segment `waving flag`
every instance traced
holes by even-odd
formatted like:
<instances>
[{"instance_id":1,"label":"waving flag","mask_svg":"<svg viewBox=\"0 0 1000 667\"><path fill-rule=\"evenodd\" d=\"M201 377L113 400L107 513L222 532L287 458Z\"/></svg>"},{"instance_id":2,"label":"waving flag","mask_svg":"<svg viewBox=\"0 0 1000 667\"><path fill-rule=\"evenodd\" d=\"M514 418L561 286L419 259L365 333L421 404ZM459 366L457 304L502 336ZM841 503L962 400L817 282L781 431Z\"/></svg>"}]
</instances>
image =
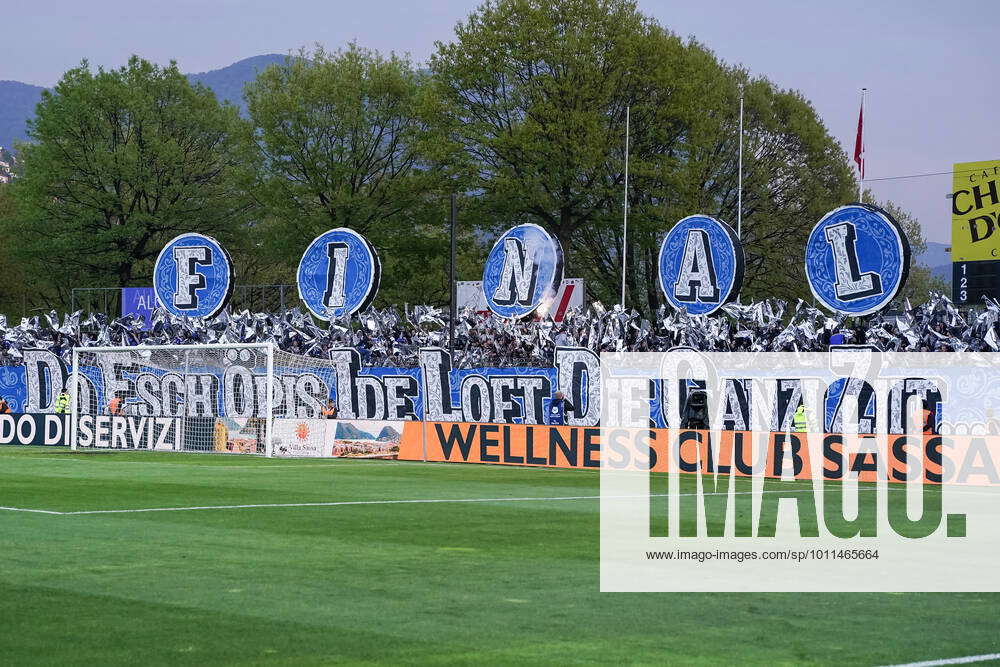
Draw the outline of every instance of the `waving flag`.
<instances>
[{"instance_id":1,"label":"waving flag","mask_svg":"<svg viewBox=\"0 0 1000 667\"><path fill-rule=\"evenodd\" d=\"M854 160L858 166L860 178L864 179L864 154L863 131L863 120L864 102L863 99L859 115L856 140L854 156Z\"/></svg>"}]
</instances>

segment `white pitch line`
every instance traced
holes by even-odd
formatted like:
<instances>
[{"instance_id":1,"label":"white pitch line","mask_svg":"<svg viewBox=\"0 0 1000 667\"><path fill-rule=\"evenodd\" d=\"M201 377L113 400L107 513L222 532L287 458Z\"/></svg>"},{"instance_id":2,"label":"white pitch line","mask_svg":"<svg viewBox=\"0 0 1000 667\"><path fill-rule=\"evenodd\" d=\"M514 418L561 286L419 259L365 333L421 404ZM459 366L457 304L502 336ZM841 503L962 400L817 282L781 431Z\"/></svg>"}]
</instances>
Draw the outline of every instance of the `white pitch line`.
<instances>
[{"instance_id":1,"label":"white pitch line","mask_svg":"<svg viewBox=\"0 0 1000 667\"><path fill-rule=\"evenodd\" d=\"M227 465L209 465L198 463L184 463L161 461L113 461L109 463L119 465L147 465L193 467L208 471L217 470L245 469L262 470L268 470L276 468L296 468L300 469L338 467L361 467L346 465L350 463L360 463L360 461L347 461L339 463L295 464ZM23 457L32 460L59 461L88 462L95 462L96 460L66 455L65 457ZM106 466L108 463L101 463Z\"/></svg>"},{"instance_id":2,"label":"white pitch line","mask_svg":"<svg viewBox=\"0 0 1000 667\"><path fill-rule=\"evenodd\" d=\"M119 465L150 465L192 467L210 471L242 469L254 470L328 468L364 469L366 464L382 466L412 466L427 467L442 471L463 471L471 467L496 471L516 472L531 470L549 473L602 473L601 468L569 468L540 465L495 465L465 462L343 458L334 463L286 463L251 465L207 465L200 463L185 463L162 461L113 461ZM123 451L84 452L82 456L65 455L44 457L38 456L22 456L23 460L94 462L104 455L112 458ZM997 487L987 485L941 484L936 486L961 495L996 495L996 492L978 492L973 489L988 489ZM236 457L240 455L209 452L187 452L194 456ZM614 473L648 474L649 471L639 470L629 471L621 470ZM894 490L905 488L902 484L892 483L888 488ZM291 460L307 461L306 456ZM747 480L752 478L737 476L738 480ZM796 481L807 482L811 480L805 479Z\"/></svg>"},{"instance_id":3,"label":"white pitch line","mask_svg":"<svg viewBox=\"0 0 1000 667\"><path fill-rule=\"evenodd\" d=\"M323 507L364 505L452 503L497 502L561 501L597 499L601 496L566 496L560 497L487 498L463 499L419 499L397 500L349 501L317 502L309 503L285 503L207 506L152 508L126 509L114 510L97 510L64 512L61 514L68 515L110 514L173 511L184 511L226 509L283 508L308 507ZM633 496L637 498L644 496Z\"/></svg>"},{"instance_id":4,"label":"white pitch line","mask_svg":"<svg viewBox=\"0 0 1000 667\"><path fill-rule=\"evenodd\" d=\"M65 514L64 512L36 509L18 508L14 507L0 506L0 510L5 511L36 513L54 515L61 515Z\"/></svg>"},{"instance_id":5,"label":"white pitch line","mask_svg":"<svg viewBox=\"0 0 1000 667\"><path fill-rule=\"evenodd\" d=\"M67 511L56 511L0 506L0 510L18 512L31 512L65 516L79 515L164 512L229 509L322 507L361 505L442 503L503 502L556 501L598 499L602 496L563 496L559 497L482 498L450 499L405 499L354 501L308 502L300 503L267 503L232 505L194 506L97 510ZM641 498L646 496L620 496L624 498Z\"/></svg>"},{"instance_id":6,"label":"white pitch line","mask_svg":"<svg viewBox=\"0 0 1000 667\"><path fill-rule=\"evenodd\" d=\"M345 458L336 463L288 464L232 465L208 465L200 463L186 463L162 461L112 461L117 465L150 465L192 467L208 470L227 470L236 469L269 470L277 468L298 468L302 469L315 468L344 467L361 468L365 464L373 464L377 461L378 465L434 467L441 470L467 470L469 465L484 469L513 471L536 470L551 472L583 472L600 473L600 468L561 468L538 465L533 466L511 465L486 465L475 463L464 463L458 466L448 465L455 462L393 460ZM98 461L101 454L86 454L82 456L67 455L44 457L23 456L23 459L30 460L87 462ZM109 452L107 457L112 458L114 454Z\"/></svg>"},{"instance_id":7,"label":"white pitch line","mask_svg":"<svg viewBox=\"0 0 1000 667\"><path fill-rule=\"evenodd\" d=\"M0 510L19 512L33 512L63 516L161 512L191 511L229 509L286 508L309 507L357 506L368 505L455 503L502 502L560 501L607 499L635 499L668 497L674 494L650 494L646 495L611 496L594 495L584 496L535 497L433 499L403 499L290 503L267 503L232 505L195 506L94 510L68 511L63 512L0 506ZM765 494L778 493L799 493L812 492L812 489L793 489L788 490L767 490L760 492ZM728 492L710 492L700 494L706 496L731 495ZM734 491L732 495L747 495L755 493L754 491ZM699 495L696 493L684 493L675 495L688 497ZM859 490L876 490L872 488Z\"/></svg>"},{"instance_id":8,"label":"white pitch line","mask_svg":"<svg viewBox=\"0 0 1000 667\"><path fill-rule=\"evenodd\" d=\"M883 666L884 667L936 667L946 665L965 664L988 661L989 660L1000 660L1000 653L994 653L990 654L985 654L952 658L905 663L895 665Z\"/></svg>"}]
</instances>

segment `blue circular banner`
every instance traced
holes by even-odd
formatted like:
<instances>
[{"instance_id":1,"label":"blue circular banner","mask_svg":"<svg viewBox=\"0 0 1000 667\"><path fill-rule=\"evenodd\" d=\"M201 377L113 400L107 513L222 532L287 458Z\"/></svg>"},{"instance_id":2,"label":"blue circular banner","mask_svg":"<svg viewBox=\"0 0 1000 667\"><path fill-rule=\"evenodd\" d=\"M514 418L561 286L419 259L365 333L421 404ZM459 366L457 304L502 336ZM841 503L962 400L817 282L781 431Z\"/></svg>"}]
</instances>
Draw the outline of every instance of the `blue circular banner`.
<instances>
[{"instance_id":1,"label":"blue circular banner","mask_svg":"<svg viewBox=\"0 0 1000 667\"><path fill-rule=\"evenodd\" d=\"M805 251L805 270L812 293L827 309L851 315L863 315L876 312L884 308L895 298L905 285L910 261L910 249L904 231L888 213L876 207L864 204L851 204L833 210L819 221L810 234Z\"/></svg>"},{"instance_id":2,"label":"blue circular banner","mask_svg":"<svg viewBox=\"0 0 1000 667\"><path fill-rule=\"evenodd\" d=\"M175 316L201 317L212 317L222 310L228 302L232 292L234 280L231 259L222 245L212 237L195 233L188 233L176 237L165 246L159 255L154 266L153 283L155 295L162 306Z\"/></svg>"},{"instance_id":3,"label":"blue circular banner","mask_svg":"<svg viewBox=\"0 0 1000 667\"><path fill-rule=\"evenodd\" d=\"M362 236L349 228L337 228L329 231L314 239L302 256L297 271L297 283L300 298L315 316L327 321L354 314L370 305L378 291L381 275L380 261L374 247Z\"/></svg>"},{"instance_id":4,"label":"blue circular banner","mask_svg":"<svg viewBox=\"0 0 1000 667\"><path fill-rule=\"evenodd\" d=\"M559 241L537 224L523 224L507 230L496 242L490 252L484 268L482 288L486 302L491 311L502 317L514 319L524 317L538 310L546 312L554 300L563 277L563 253Z\"/></svg>"},{"instance_id":5,"label":"blue circular banner","mask_svg":"<svg viewBox=\"0 0 1000 667\"><path fill-rule=\"evenodd\" d=\"M742 286L745 262L742 245L734 230L727 224L705 215L694 215L682 219L667 233L661 244L659 255L659 275L660 287L669 303L676 309L683 309L692 314L705 315L713 313L725 304L737 297Z\"/></svg>"}]
</instances>

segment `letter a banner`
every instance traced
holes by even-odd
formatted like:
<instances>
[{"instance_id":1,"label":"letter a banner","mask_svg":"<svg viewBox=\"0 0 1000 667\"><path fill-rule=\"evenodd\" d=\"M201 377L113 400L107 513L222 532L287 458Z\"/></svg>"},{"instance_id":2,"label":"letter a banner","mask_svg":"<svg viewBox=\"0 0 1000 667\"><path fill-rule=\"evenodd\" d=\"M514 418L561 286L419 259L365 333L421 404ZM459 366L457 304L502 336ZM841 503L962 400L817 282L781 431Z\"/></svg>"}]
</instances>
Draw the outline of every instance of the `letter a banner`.
<instances>
[{"instance_id":1,"label":"letter a banner","mask_svg":"<svg viewBox=\"0 0 1000 667\"><path fill-rule=\"evenodd\" d=\"M705 315L713 313L726 303L737 298L742 285L744 273L744 251L736 232L727 224L705 215L692 215L681 220L664 236L659 255L660 286L669 303L678 310L683 309L692 314Z\"/></svg>"}]
</instances>

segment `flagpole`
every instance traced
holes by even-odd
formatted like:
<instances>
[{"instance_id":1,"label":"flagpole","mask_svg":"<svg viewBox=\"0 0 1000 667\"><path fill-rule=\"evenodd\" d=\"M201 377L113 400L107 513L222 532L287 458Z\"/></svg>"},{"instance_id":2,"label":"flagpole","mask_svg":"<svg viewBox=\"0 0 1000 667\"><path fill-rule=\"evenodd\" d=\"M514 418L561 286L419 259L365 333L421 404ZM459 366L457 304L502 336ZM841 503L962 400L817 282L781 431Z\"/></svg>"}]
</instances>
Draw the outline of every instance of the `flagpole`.
<instances>
[{"instance_id":1,"label":"flagpole","mask_svg":"<svg viewBox=\"0 0 1000 667\"><path fill-rule=\"evenodd\" d=\"M629 138L630 116L630 107L626 106L625 148L624 194L623 233L622 262L621 295L621 305L623 309L625 304L626 284L627 237L628 203L628 180L629 158Z\"/></svg>"},{"instance_id":2,"label":"flagpole","mask_svg":"<svg viewBox=\"0 0 1000 667\"><path fill-rule=\"evenodd\" d=\"M861 139L861 162L859 166L858 191L858 201L863 203L863 189L864 171L865 149L863 126L863 117L866 95L866 88L862 88L861 93L861 109L860 116L862 121L859 125L859 132Z\"/></svg>"},{"instance_id":3,"label":"flagpole","mask_svg":"<svg viewBox=\"0 0 1000 667\"><path fill-rule=\"evenodd\" d=\"M742 188L743 166L743 138L744 108L744 95L743 86L741 83L740 88L739 115L739 150L738 173L738 205L737 232L738 238L742 238L741 232L742 212Z\"/></svg>"}]
</instances>

